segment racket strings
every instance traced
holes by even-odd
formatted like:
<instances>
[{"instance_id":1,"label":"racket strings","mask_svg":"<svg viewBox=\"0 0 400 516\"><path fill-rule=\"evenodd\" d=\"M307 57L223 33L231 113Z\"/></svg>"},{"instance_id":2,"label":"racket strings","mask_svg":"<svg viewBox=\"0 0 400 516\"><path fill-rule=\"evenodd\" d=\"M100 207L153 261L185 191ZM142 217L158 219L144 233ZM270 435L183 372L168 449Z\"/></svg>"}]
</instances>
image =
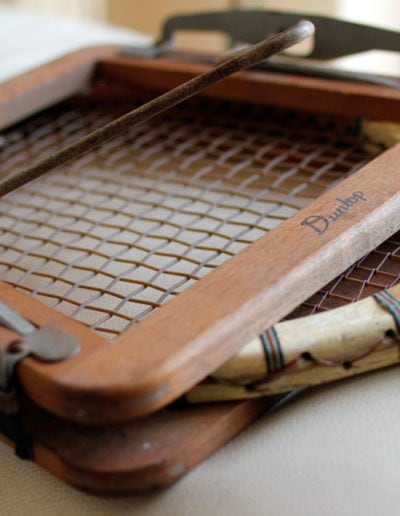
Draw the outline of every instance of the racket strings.
<instances>
[{"instance_id":1,"label":"racket strings","mask_svg":"<svg viewBox=\"0 0 400 516\"><path fill-rule=\"evenodd\" d=\"M58 169L1 200L1 226L0 269L1 279L111 338L188 287L307 204L340 180L363 165L370 157L362 148L350 122L334 117L318 117L286 111L197 99L129 131L79 159ZM71 101L14 127L2 135L0 174L6 175L80 137L116 117L123 107L91 103L90 109L81 102ZM337 287L332 297L339 296Z\"/></svg>"},{"instance_id":2,"label":"racket strings","mask_svg":"<svg viewBox=\"0 0 400 516\"><path fill-rule=\"evenodd\" d=\"M308 300L292 312L288 318L292 318L309 315L348 304L359 300L377 293L382 290L390 288L400 282L400 232L391 237L367 255L358 261Z\"/></svg>"}]
</instances>

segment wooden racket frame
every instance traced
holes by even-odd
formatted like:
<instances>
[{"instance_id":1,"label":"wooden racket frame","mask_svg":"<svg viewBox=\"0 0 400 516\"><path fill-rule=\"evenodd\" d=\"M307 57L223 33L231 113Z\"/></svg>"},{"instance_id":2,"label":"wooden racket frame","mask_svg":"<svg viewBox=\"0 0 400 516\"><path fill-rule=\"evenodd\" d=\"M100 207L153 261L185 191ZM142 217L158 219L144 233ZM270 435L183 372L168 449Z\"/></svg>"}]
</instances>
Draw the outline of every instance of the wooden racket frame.
<instances>
[{"instance_id":1,"label":"wooden racket frame","mask_svg":"<svg viewBox=\"0 0 400 516\"><path fill-rule=\"evenodd\" d=\"M0 283L0 299L39 327L48 324L55 324L78 339L81 345L81 354L64 362L49 365L30 358L24 360L18 367L18 378L22 389L33 402L60 417L85 424L105 424L129 420L150 414L178 397L233 355L243 344L280 319L329 281L396 231L400 217L400 176L393 173L400 168L400 145L387 151L293 217L281 224L171 301L153 312L137 325L123 332L111 343L87 328L4 283ZM4 127L85 89L94 76L100 75L130 87L143 88L156 94L173 87L205 70L207 65L138 58L121 57L115 47L99 47L76 52L3 84L0 90L0 127ZM249 71L236 75L204 92L206 96L239 101L249 101L323 113L400 121L400 91L379 86ZM359 204L350 217L342 217L328 232L318 236L304 230L300 221L334 203L337 196L360 190L359 183L368 202ZM0 329L0 345L5 346L17 337L10 330Z\"/></svg>"}]
</instances>

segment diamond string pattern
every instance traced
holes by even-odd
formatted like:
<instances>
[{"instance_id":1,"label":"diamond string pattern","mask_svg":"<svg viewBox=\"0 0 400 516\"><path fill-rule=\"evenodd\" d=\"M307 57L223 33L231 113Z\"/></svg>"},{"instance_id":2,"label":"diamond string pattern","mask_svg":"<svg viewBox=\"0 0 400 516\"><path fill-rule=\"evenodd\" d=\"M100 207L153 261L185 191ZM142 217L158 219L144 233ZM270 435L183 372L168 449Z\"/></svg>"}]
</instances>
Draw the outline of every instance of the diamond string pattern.
<instances>
[{"instance_id":1,"label":"diamond string pattern","mask_svg":"<svg viewBox=\"0 0 400 516\"><path fill-rule=\"evenodd\" d=\"M387 289L397 284L400 280L400 232L390 238L366 256L357 262L291 313L289 318L304 316L334 308L353 302L374 294L383 289Z\"/></svg>"},{"instance_id":2,"label":"diamond string pattern","mask_svg":"<svg viewBox=\"0 0 400 516\"><path fill-rule=\"evenodd\" d=\"M112 338L185 289L367 162L371 158L362 147L352 122L333 117L322 117L242 104L197 99L186 103L153 120L132 129L77 160L59 168L2 199L0 203L0 279ZM0 141L0 174L4 177L37 160L104 124L132 106L98 102L90 97L84 101L70 100L4 132ZM320 294L314 304L335 304L346 288L331 285L328 294ZM369 283L371 270L364 260L345 280ZM386 260L378 274L392 281L396 273L386 271L390 260ZM398 245L394 239L386 245L397 249L390 259L398 263ZM381 266L371 254L374 270Z\"/></svg>"}]
</instances>

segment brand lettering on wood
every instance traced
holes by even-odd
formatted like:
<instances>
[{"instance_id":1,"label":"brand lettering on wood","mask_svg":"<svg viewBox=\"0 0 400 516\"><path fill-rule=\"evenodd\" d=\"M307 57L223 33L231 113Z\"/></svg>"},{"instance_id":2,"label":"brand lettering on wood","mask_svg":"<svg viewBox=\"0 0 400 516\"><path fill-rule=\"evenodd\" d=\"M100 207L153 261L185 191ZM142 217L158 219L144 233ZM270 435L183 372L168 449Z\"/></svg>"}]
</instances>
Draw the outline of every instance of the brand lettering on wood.
<instances>
[{"instance_id":1,"label":"brand lettering on wood","mask_svg":"<svg viewBox=\"0 0 400 516\"><path fill-rule=\"evenodd\" d=\"M334 211L327 215L312 215L304 219L301 223L302 226L309 227L320 235L324 233L330 225L334 223L348 211L352 209L358 202L366 202L363 192L357 191L359 192L354 192L348 197L344 199L336 198L339 204Z\"/></svg>"}]
</instances>

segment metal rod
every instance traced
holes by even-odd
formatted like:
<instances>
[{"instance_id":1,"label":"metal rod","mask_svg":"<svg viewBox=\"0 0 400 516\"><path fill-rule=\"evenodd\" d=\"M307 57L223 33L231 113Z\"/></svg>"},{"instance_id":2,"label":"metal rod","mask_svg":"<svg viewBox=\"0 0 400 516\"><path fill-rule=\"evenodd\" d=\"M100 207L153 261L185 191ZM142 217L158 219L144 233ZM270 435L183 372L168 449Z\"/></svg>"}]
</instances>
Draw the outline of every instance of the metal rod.
<instances>
[{"instance_id":1,"label":"metal rod","mask_svg":"<svg viewBox=\"0 0 400 516\"><path fill-rule=\"evenodd\" d=\"M241 70L251 67L259 62L300 42L314 33L314 25L308 21L301 21L295 25L248 48L212 69L192 79L113 121L101 128L96 130L84 137L10 177L0 183L0 197L38 178L49 171L78 157L97 147L131 127L144 122L191 97L206 88Z\"/></svg>"}]
</instances>

